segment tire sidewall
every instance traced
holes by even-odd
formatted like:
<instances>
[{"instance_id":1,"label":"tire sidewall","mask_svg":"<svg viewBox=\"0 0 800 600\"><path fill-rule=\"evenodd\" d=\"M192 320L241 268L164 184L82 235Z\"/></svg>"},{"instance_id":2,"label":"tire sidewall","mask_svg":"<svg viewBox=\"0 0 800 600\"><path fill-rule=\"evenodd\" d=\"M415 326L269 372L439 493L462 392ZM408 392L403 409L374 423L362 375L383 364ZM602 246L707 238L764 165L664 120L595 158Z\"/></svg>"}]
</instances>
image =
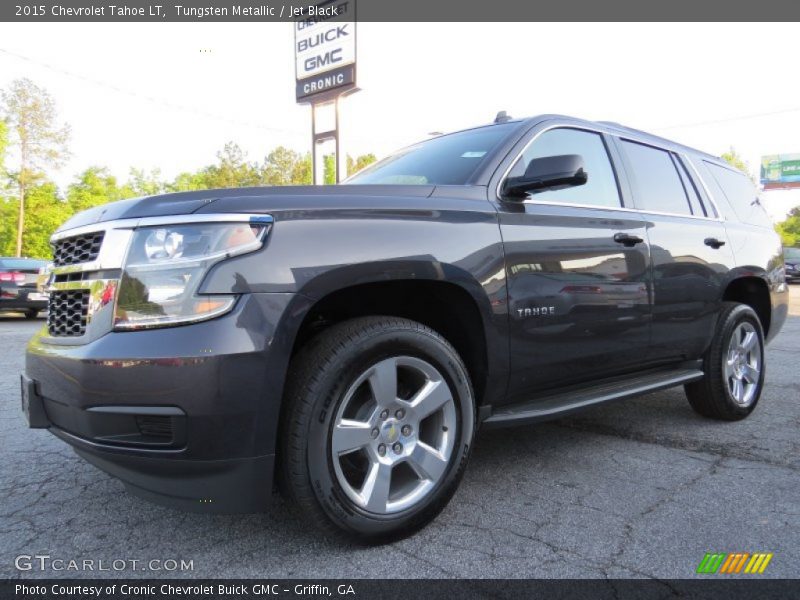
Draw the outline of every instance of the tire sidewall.
<instances>
[{"instance_id":1,"label":"tire sidewall","mask_svg":"<svg viewBox=\"0 0 800 600\"><path fill-rule=\"evenodd\" d=\"M454 491L469 454L475 429L475 413L472 389L465 368L453 350L434 336L418 331L395 329L365 337L341 354L322 377L320 389L326 391L316 399L310 418L307 442L307 463L310 486L325 513L343 528L364 536L377 537L402 530L411 533L423 525L442 509ZM330 447L330 438L336 414L348 388L367 369L381 360L396 356L412 356L429 362L441 373L453 394L459 428L446 474L433 490L416 505L404 511L388 515L370 514L354 504L341 489L335 474Z\"/></svg>"}]
</instances>

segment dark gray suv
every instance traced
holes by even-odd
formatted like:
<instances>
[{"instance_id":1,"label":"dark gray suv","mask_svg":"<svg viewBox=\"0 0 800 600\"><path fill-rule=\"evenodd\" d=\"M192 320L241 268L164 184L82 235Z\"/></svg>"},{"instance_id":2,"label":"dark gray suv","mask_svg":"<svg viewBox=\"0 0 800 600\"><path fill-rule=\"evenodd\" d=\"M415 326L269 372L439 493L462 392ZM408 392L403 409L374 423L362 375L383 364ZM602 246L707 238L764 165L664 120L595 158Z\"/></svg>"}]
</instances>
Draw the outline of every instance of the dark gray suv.
<instances>
[{"instance_id":1,"label":"dark gray suv","mask_svg":"<svg viewBox=\"0 0 800 600\"><path fill-rule=\"evenodd\" d=\"M718 158L620 125L548 115L497 123L431 139L397 152L338 186L210 190L127 200L91 209L72 218L52 237L55 256L47 325L30 341L22 383L23 406L32 427L46 427L91 463L121 479L132 493L170 505L209 513L266 510L275 481L294 507L322 528L376 541L407 535L431 520L454 495L479 428L535 423L596 404L674 386L685 386L690 405L703 416L731 421L744 418L756 408L765 381L764 345L777 335L788 313L783 251L750 179Z\"/></svg>"}]
</instances>

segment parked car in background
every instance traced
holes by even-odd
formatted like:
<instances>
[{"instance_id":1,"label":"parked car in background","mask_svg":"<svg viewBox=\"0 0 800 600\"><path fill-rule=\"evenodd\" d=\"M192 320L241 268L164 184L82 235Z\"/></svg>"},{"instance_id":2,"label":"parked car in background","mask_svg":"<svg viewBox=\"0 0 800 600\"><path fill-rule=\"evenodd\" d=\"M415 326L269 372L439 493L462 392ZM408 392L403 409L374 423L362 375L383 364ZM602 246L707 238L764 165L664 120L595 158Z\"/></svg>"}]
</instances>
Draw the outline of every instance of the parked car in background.
<instances>
[{"instance_id":1,"label":"parked car in background","mask_svg":"<svg viewBox=\"0 0 800 600\"><path fill-rule=\"evenodd\" d=\"M23 313L26 318L32 319L36 317L39 312L47 308L48 296L36 287L40 272L46 268L47 261L35 259L7 257L0 257L0 312L16 312Z\"/></svg>"},{"instance_id":2,"label":"parked car in background","mask_svg":"<svg viewBox=\"0 0 800 600\"><path fill-rule=\"evenodd\" d=\"M800 279L800 248L784 248L784 255L786 279L788 281L795 281Z\"/></svg>"}]
</instances>

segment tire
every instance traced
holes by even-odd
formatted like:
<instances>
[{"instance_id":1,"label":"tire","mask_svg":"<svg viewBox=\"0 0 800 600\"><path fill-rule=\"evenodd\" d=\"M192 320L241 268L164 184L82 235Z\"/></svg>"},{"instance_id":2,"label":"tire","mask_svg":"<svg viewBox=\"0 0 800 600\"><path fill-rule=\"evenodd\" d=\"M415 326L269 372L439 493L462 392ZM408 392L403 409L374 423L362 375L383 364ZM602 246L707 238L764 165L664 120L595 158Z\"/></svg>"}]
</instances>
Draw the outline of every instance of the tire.
<instances>
[{"instance_id":1,"label":"tire","mask_svg":"<svg viewBox=\"0 0 800 600\"><path fill-rule=\"evenodd\" d=\"M736 421L746 418L756 408L762 391L765 373L764 346L764 334L759 318L750 306L732 302L724 302L715 335L704 357L704 379L685 385L687 397L693 409L702 416L720 420Z\"/></svg>"},{"instance_id":2,"label":"tire","mask_svg":"<svg viewBox=\"0 0 800 600\"><path fill-rule=\"evenodd\" d=\"M29 320L35 319L38 315L39 311L35 309L27 309L24 313L25 318Z\"/></svg>"},{"instance_id":3,"label":"tire","mask_svg":"<svg viewBox=\"0 0 800 600\"><path fill-rule=\"evenodd\" d=\"M352 319L334 325L310 341L290 363L281 427L279 487L287 500L303 517L329 533L341 533L367 543L382 543L409 536L429 522L446 506L459 484L468 459L476 426L476 414L471 383L465 366L453 347L438 333L419 323L402 318L377 316Z\"/></svg>"}]
</instances>

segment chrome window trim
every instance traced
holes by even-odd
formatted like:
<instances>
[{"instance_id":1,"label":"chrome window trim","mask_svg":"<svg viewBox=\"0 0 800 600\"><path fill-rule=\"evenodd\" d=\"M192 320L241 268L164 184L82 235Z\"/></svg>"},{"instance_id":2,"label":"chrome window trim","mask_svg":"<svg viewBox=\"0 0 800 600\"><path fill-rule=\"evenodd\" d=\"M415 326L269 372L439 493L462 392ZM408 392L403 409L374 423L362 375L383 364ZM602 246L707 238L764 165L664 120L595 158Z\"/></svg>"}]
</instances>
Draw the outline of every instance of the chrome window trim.
<instances>
[{"instance_id":1,"label":"chrome window trim","mask_svg":"<svg viewBox=\"0 0 800 600\"><path fill-rule=\"evenodd\" d=\"M699 181L717 216L714 220L720 221L724 221L726 220L707 184L692 160L687 156L683 154L679 154L684 164L688 164L692 170L697 180Z\"/></svg>"},{"instance_id":2,"label":"chrome window trim","mask_svg":"<svg viewBox=\"0 0 800 600\"><path fill-rule=\"evenodd\" d=\"M619 135L606 130L589 126L564 122L559 122L545 127L536 133L524 146L503 173L495 189L495 194L498 201L504 202L501 192L502 186L510 172L530 146L545 132L555 129L575 129L622 139L628 139L633 142L644 144L669 153L675 153L683 158L684 154L632 135ZM662 212L622 206L623 199L620 195L620 203L618 207L602 205L589 205L576 203L523 200L522 204L545 206L556 206L618 211L693 219L708 221L723 222L724 218L716 217L689 215L678 213ZM704 189L717 214L722 215L708 189L691 160L683 160L689 163ZM614 166L612 158L609 153L608 159L613 169ZM620 176L617 169L614 169L616 177Z\"/></svg>"}]
</instances>

